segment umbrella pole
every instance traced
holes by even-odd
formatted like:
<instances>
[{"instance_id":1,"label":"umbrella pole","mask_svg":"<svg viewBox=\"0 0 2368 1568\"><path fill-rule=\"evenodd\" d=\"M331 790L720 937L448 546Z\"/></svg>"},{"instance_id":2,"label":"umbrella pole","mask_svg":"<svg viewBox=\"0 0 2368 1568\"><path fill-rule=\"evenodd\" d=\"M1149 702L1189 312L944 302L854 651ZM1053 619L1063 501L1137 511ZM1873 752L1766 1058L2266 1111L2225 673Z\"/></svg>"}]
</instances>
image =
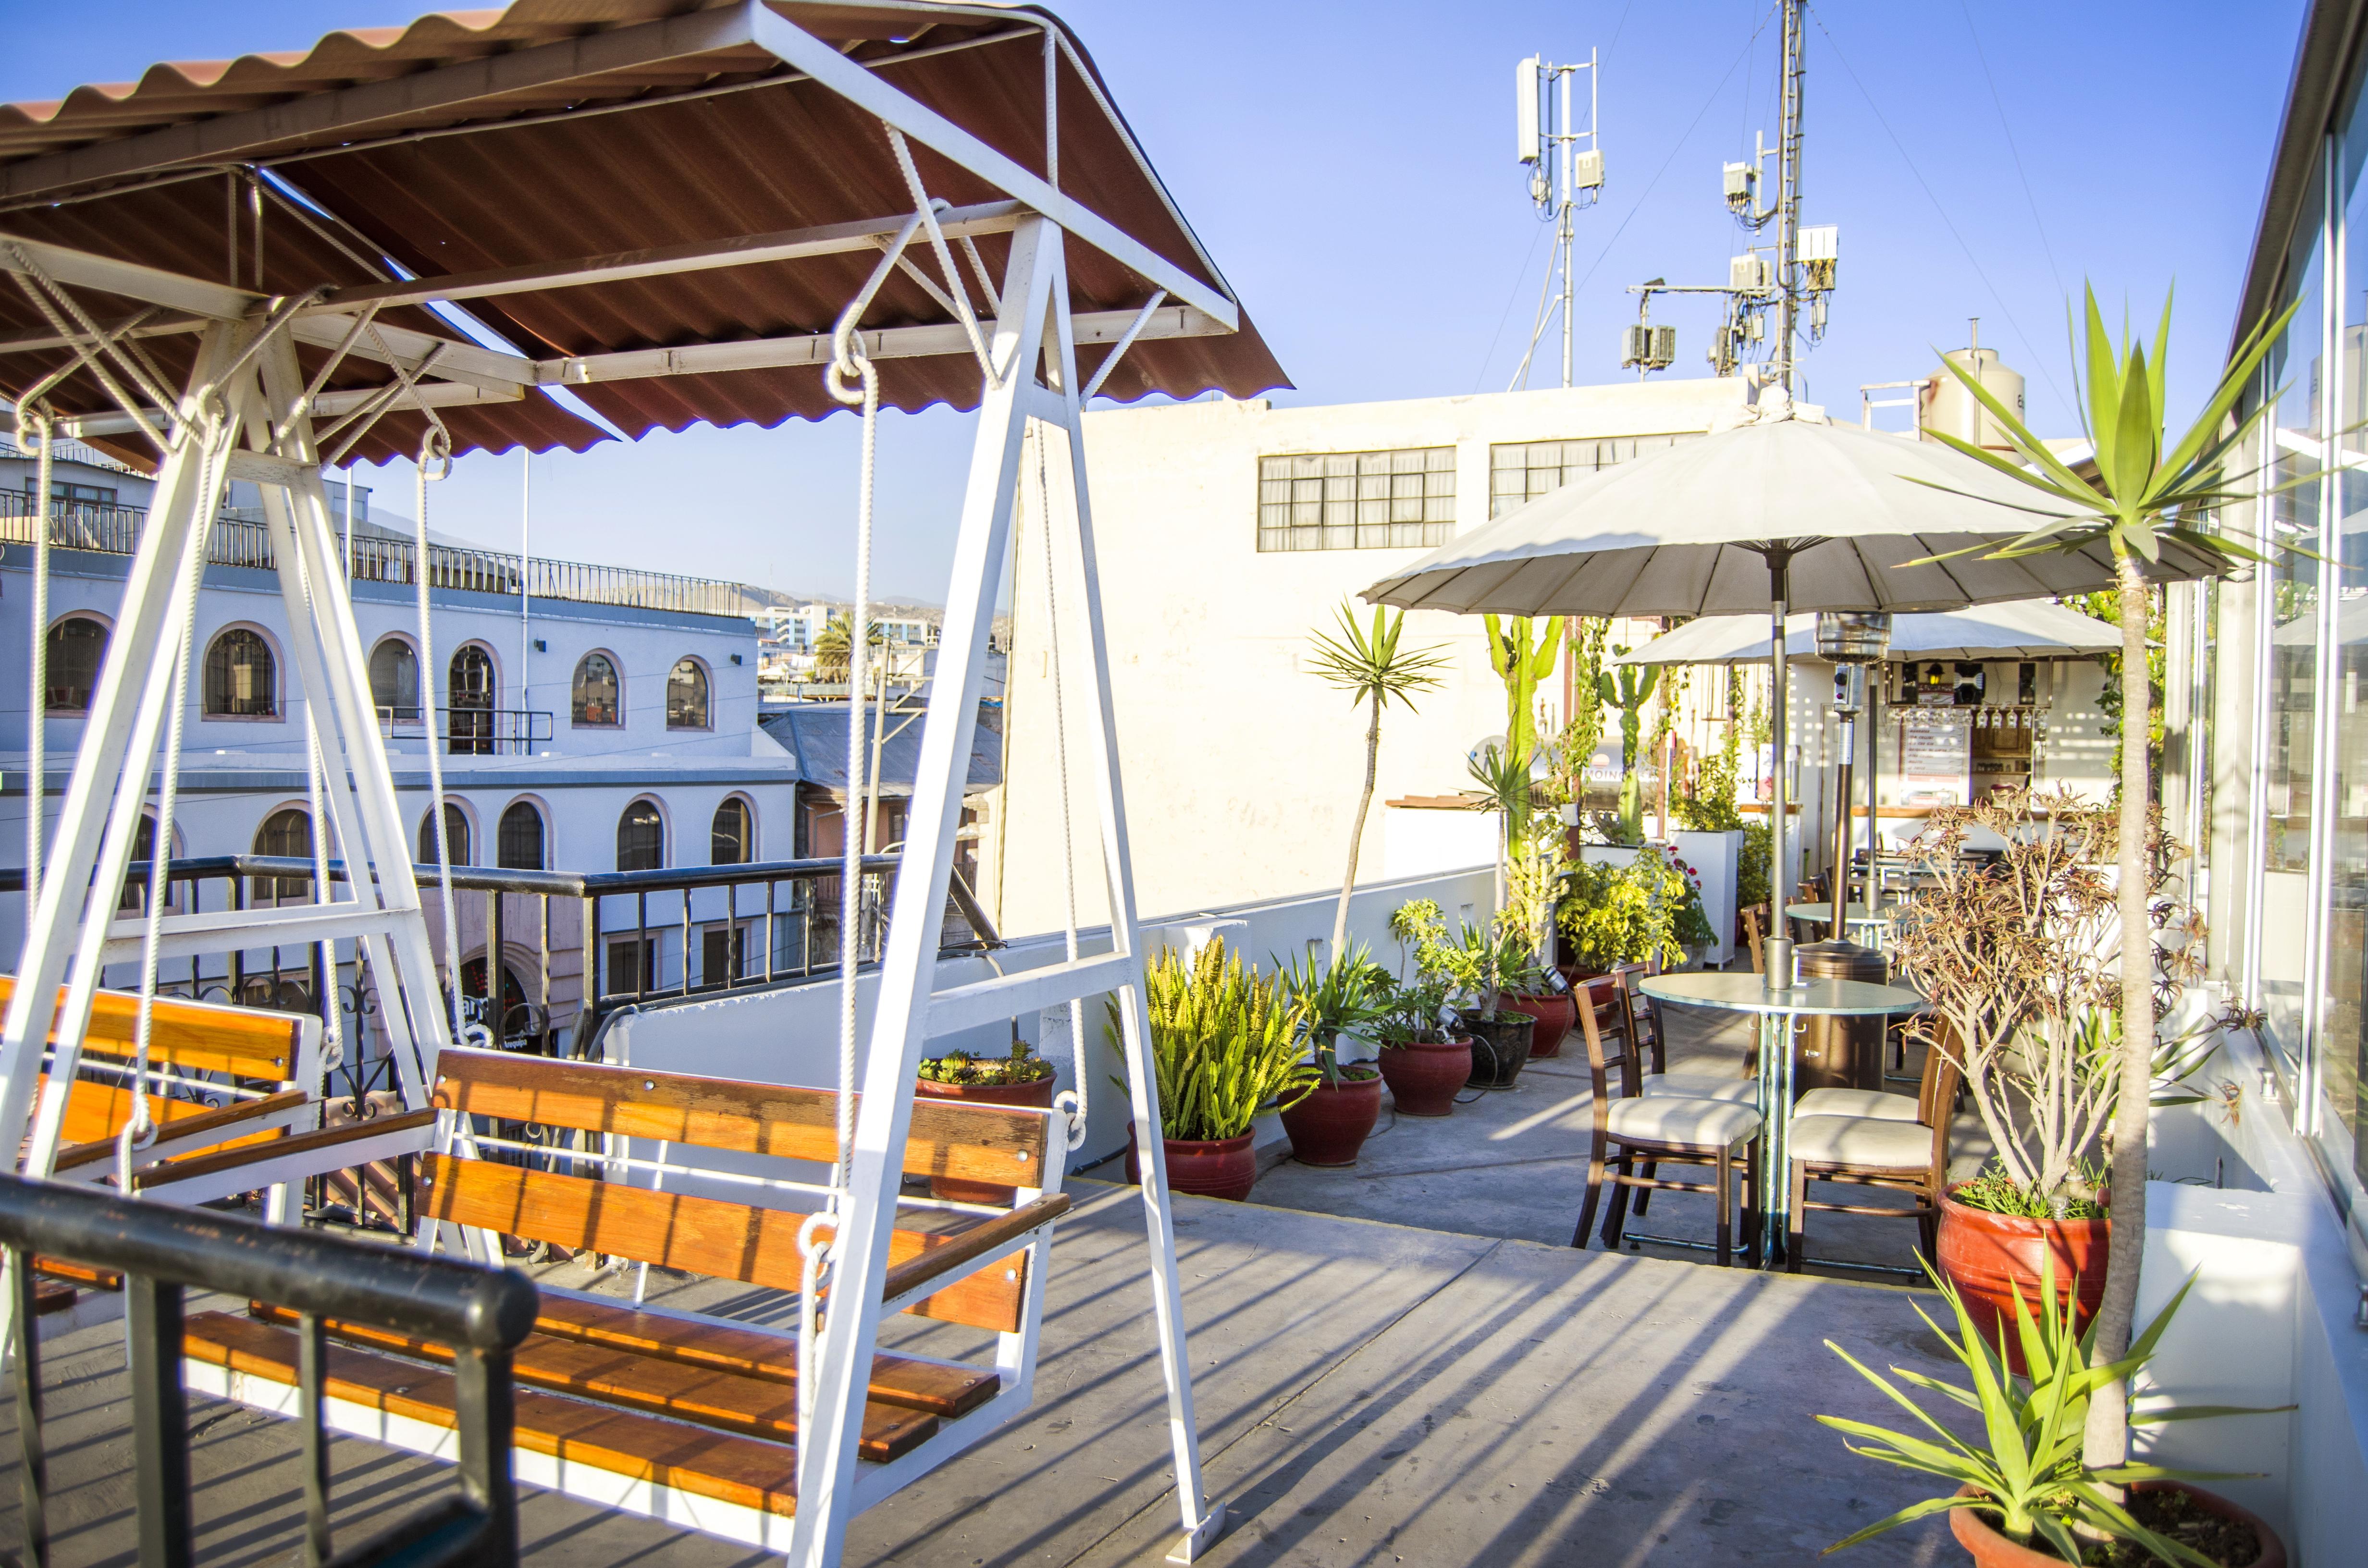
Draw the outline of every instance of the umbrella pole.
<instances>
[{"instance_id":1,"label":"umbrella pole","mask_svg":"<svg viewBox=\"0 0 2368 1568\"><path fill-rule=\"evenodd\" d=\"M1787 853L1788 811L1785 766L1788 725L1789 687L1786 639L1789 601L1789 551L1780 546L1767 551L1771 587L1771 726L1770 858L1771 928L1775 933L1763 945L1766 982L1770 989L1786 989L1793 983L1793 944L1786 912L1793 896L1791 868Z\"/></svg>"},{"instance_id":2,"label":"umbrella pole","mask_svg":"<svg viewBox=\"0 0 2368 1568\"><path fill-rule=\"evenodd\" d=\"M1868 666L1865 802L1868 818L1866 843L1868 858L1865 901L1872 915L1880 903L1878 863L1882 842L1879 822L1879 788L1880 744L1888 663L1876 663Z\"/></svg>"}]
</instances>

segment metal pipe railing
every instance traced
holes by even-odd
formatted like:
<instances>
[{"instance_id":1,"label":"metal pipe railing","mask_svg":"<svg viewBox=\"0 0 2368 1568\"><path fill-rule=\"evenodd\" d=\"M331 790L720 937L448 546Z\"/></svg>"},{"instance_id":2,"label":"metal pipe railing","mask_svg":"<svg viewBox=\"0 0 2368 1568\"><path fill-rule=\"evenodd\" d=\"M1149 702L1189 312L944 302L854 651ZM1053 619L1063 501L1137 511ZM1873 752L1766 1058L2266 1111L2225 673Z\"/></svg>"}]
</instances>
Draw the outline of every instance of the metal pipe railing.
<instances>
[{"instance_id":1,"label":"metal pipe railing","mask_svg":"<svg viewBox=\"0 0 2368 1568\"><path fill-rule=\"evenodd\" d=\"M82 1187L0 1176L0 1249L6 1249L11 1287L26 1562L43 1568L51 1561L46 1525L49 1499L33 1263L36 1255L123 1275L141 1562L144 1568L186 1568L194 1559L187 1393L183 1375L185 1292L194 1290L269 1303L297 1312L308 1568L330 1562L324 1322L333 1318L451 1347L454 1356L460 1488L334 1559L338 1568L398 1562L438 1568L515 1563L518 1551L513 1444L512 1353L534 1326L540 1292L523 1274L202 1210L125 1200Z\"/></svg>"}]
</instances>

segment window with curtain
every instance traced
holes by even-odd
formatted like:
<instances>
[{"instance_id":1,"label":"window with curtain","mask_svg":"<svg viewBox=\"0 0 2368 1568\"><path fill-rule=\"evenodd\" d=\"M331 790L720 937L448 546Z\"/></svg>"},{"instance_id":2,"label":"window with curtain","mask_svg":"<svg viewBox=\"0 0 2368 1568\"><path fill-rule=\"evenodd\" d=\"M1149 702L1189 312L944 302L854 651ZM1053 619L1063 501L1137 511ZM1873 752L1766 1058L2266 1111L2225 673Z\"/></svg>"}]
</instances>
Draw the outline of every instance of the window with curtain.
<instances>
[{"instance_id":1,"label":"window with curtain","mask_svg":"<svg viewBox=\"0 0 2368 1568\"><path fill-rule=\"evenodd\" d=\"M539 870L546 869L544 855L544 823L540 812L531 802L522 801L512 803L504 812L497 828L497 868Z\"/></svg>"},{"instance_id":2,"label":"window with curtain","mask_svg":"<svg viewBox=\"0 0 2368 1568\"><path fill-rule=\"evenodd\" d=\"M608 655L595 652L585 656L576 666L573 681L572 706L573 723L588 726L615 726L621 723L620 685L616 666Z\"/></svg>"},{"instance_id":3,"label":"window with curtain","mask_svg":"<svg viewBox=\"0 0 2368 1568\"><path fill-rule=\"evenodd\" d=\"M68 616L52 624L46 637L44 710L54 713L79 713L88 711L108 643L108 631L101 622L85 616Z\"/></svg>"},{"instance_id":4,"label":"window with curtain","mask_svg":"<svg viewBox=\"0 0 2368 1568\"><path fill-rule=\"evenodd\" d=\"M709 682L707 673L697 660L687 657L678 661L670 673L667 685L666 724L669 729L706 729L710 727Z\"/></svg>"},{"instance_id":5,"label":"window with curtain","mask_svg":"<svg viewBox=\"0 0 2368 1568\"><path fill-rule=\"evenodd\" d=\"M369 676L373 702L381 724L416 724L422 720L417 656L409 643L397 636L382 639L371 652L369 663Z\"/></svg>"},{"instance_id":6,"label":"window with curtain","mask_svg":"<svg viewBox=\"0 0 2368 1568\"><path fill-rule=\"evenodd\" d=\"M219 634L208 647L203 668L203 713L209 717L269 717L277 715L275 663L268 645L257 632L243 628L232 628Z\"/></svg>"},{"instance_id":7,"label":"window with curtain","mask_svg":"<svg viewBox=\"0 0 2368 1568\"><path fill-rule=\"evenodd\" d=\"M450 863L456 867L474 864L471 853L469 823L461 807L448 800L444 809ZM438 858L432 809L421 817L418 843L418 864L429 866L437 865Z\"/></svg>"},{"instance_id":8,"label":"window with curtain","mask_svg":"<svg viewBox=\"0 0 2368 1568\"><path fill-rule=\"evenodd\" d=\"M633 801L621 814L617 828L617 869L622 871L657 869L665 866L665 834L663 818L655 801L645 799Z\"/></svg>"},{"instance_id":9,"label":"window with curtain","mask_svg":"<svg viewBox=\"0 0 2368 1568\"><path fill-rule=\"evenodd\" d=\"M711 841L711 863L718 866L749 864L754 858L753 814L745 801L734 796L721 802L712 819Z\"/></svg>"}]
</instances>

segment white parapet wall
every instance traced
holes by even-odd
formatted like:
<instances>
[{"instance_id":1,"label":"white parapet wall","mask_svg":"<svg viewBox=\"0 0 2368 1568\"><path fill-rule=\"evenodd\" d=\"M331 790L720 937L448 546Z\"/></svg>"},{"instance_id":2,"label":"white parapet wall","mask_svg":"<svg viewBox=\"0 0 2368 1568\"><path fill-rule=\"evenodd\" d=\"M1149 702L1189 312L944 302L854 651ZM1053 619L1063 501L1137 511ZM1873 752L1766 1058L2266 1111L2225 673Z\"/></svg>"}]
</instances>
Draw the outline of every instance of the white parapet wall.
<instances>
[{"instance_id":1,"label":"white parapet wall","mask_svg":"<svg viewBox=\"0 0 2368 1568\"><path fill-rule=\"evenodd\" d=\"M2283 1535L2293 1560L2307 1568L2362 1562L2368 1539L2368 1333L2360 1326L2362 1276L2327 1189L2277 1105L2261 1096L2269 1078L2256 1042L2246 1034L2224 1035L2221 1049L2191 1081L2209 1093L2203 1105L2157 1109L2148 1164L2163 1178L2149 1183L2139 1319L2146 1322L2191 1278L2194 1281L2151 1367L2140 1410L2169 1404L2293 1408L2275 1415L2215 1417L2138 1428L2138 1457L2173 1468L2243 1474L2245 1478L2207 1483L2264 1517Z\"/></svg>"},{"instance_id":2,"label":"white parapet wall","mask_svg":"<svg viewBox=\"0 0 2368 1568\"><path fill-rule=\"evenodd\" d=\"M601 1055L609 1062L650 1069L749 1081L830 1087L837 1083L839 989L834 982L821 982L652 1007L617 1017L601 1039ZM1326 893L1179 914L1144 922L1146 951L1192 946L1212 926L1252 963L1266 971L1329 946L1336 896ZM1390 914L1408 900L1432 898L1452 915L1467 906L1485 913L1491 895L1491 870L1475 867L1447 873L1361 884L1351 898L1349 938L1369 945L1376 960L1396 968L1400 954L1387 929ZM1087 1142L1071 1158L1072 1170L1123 1152L1127 1135L1126 1097L1117 1084L1118 1060L1104 1040L1105 996L1085 1000L1084 1090L1088 1111ZM932 1042L933 1054L959 1049L987 1056L1008 1053L1014 1031L1054 1064L1061 1091L1076 1088L1078 1081L1065 1009L1048 1010ZM964 955L939 962L937 982L939 989L1063 961L1064 939L1057 935L1023 939L989 955ZM699 1163L748 1174L781 1175L780 1163L701 1151ZM857 1079L860 1080L877 977L867 974L860 980ZM1082 956L1110 951L1110 930L1103 926L1079 933ZM750 1202L748 1187L717 1183L709 1194ZM1270 1116L1261 1119L1261 1143L1281 1136ZM790 1194L781 1194L782 1207L805 1207ZM827 1173L816 1167L801 1179L824 1180Z\"/></svg>"}]
</instances>

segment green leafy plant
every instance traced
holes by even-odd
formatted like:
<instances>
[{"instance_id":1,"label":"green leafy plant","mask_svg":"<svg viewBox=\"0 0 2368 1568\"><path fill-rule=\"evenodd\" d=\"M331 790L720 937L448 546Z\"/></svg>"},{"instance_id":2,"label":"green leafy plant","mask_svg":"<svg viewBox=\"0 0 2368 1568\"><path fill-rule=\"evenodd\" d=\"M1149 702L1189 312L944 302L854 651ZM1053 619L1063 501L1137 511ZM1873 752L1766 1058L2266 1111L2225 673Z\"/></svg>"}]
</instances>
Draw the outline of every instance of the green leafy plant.
<instances>
[{"instance_id":1,"label":"green leafy plant","mask_svg":"<svg viewBox=\"0 0 2368 1568\"><path fill-rule=\"evenodd\" d=\"M1485 926L1463 923L1452 936L1436 902L1422 899L1404 905L1392 916L1392 931L1412 946L1418 974L1445 983L1447 998L1461 995L1473 999L1483 1017L1496 1017L1501 989L1535 989L1543 981L1543 972L1531 955L1525 934L1510 927L1502 915Z\"/></svg>"},{"instance_id":2,"label":"green leafy plant","mask_svg":"<svg viewBox=\"0 0 2368 1568\"><path fill-rule=\"evenodd\" d=\"M2168 297L2151 351L2129 334L2118 347L2108 333L2091 289L2086 294L2084 374L2075 400L2094 450L2095 479L2075 472L2021 418L1952 359L1942 363L1984 407L2012 447L2016 461L1935 428L1927 434L2030 490L2023 533L1987 553L1995 560L2105 547L2113 560L2122 605L2145 604L2149 569L2161 563L2165 543L2174 544L2212 571L2232 571L2266 559L2254 545L2223 531L2217 517L2235 504L2251 499L2250 471L2231 472L2230 462L2249 451L2258 423L2278 402L2264 396L2247 418L2230 417L2300 301L2260 322L2239 343L2213 394L2181 436L2167 435L2166 362L2172 310ZM2132 941L2121 952L2122 1047L2112 1185L2119 1200L2098 1325L2102 1356L2117 1359L2130 1343L2143 1246L2148 1080L2155 1053L2154 966L2146 943ZM2118 910L2123 930L2149 930L2145 857L2148 792L2147 746L2124 744L2121 760ZM2127 1445L2117 1400L2102 1400L2089 1457L2101 1464L2126 1456ZM2147 736L2153 730L2149 682L2124 681L2123 733ZM2123 670L2147 669L2146 616L2122 616Z\"/></svg>"},{"instance_id":3,"label":"green leafy plant","mask_svg":"<svg viewBox=\"0 0 2368 1568\"><path fill-rule=\"evenodd\" d=\"M1025 1040L1014 1040L1008 1057L980 1057L958 1051L920 1062L916 1074L921 1079L943 1084L985 1086L1008 1086L1048 1080L1055 1075L1053 1063L1034 1054Z\"/></svg>"},{"instance_id":4,"label":"green leafy plant","mask_svg":"<svg viewBox=\"0 0 2368 1568\"><path fill-rule=\"evenodd\" d=\"M1672 813L1684 830L1699 832L1723 832L1741 829L1746 825L1738 809L1740 723L1731 720L1726 723L1720 751L1702 760L1694 788L1672 800Z\"/></svg>"},{"instance_id":5,"label":"green leafy plant","mask_svg":"<svg viewBox=\"0 0 2368 1568\"><path fill-rule=\"evenodd\" d=\"M1565 722L1554 738L1556 787L1562 801L1585 807L1587 801L1586 771L1601 739L1606 717L1599 690L1599 681L1608 664L1610 619L1606 618L1580 617L1566 620L1566 639L1570 666L1570 710Z\"/></svg>"},{"instance_id":6,"label":"green leafy plant","mask_svg":"<svg viewBox=\"0 0 2368 1568\"><path fill-rule=\"evenodd\" d=\"M1686 955L1679 929L1679 909L1693 891L1688 879L1658 846L1646 846L1626 866L1584 861L1569 869L1565 890L1557 908L1557 925L1569 944L1572 960L1581 968L1600 972L1627 962L1682 962Z\"/></svg>"},{"instance_id":7,"label":"green leafy plant","mask_svg":"<svg viewBox=\"0 0 2368 1568\"><path fill-rule=\"evenodd\" d=\"M1223 1141L1246 1134L1261 1109L1290 1108L1310 1093L1319 1079L1316 1068L1304 1058L1304 1011L1289 999L1281 983L1244 966L1238 956L1228 956L1223 938L1213 938L1190 960L1168 949L1145 965L1145 1001L1164 1137L1191 1141ZM1117 1000L1108 1000L1105 1035L1114 1052L1121 1049Z\"/></svg>"},{"instance_id":8,"label":"green leafy plant","mask_svg":"<svg viewBox=\"0 0 2368 1568\"><path fill-rule=\"evenodd\" d=\"M1745 840L1738 858L1736 904L1742 909L1770 903L1772 898L1771 869L1772 855L1770 828L1764 821L1744 824Z\"/></svg>"},{"instance_id":9,"label":"green leafy plant","mask_svg":"<svg viewBox=\"0 0 2368 1568\"><path fill-rule=\"evenodd\" d=\"M1450 1036L1440 1018L1452 987L1444 978L1426 976L1395 984L1383 994L1383 1011L1372 1027L1377 1042L1384 1051L1418 1043L1444 1043Z\"/></svg>"},{"instance_id":10,"label":"green leafy plant","mask_svg":"<svg viewBox=\"0 0 2368 1568\"><path fill-rule=\"evenodd\" d=\"M1273 959L1285 995L1302 1015L1312 1056L1326 1085L1338 1087L1344 1073L1371 1077L1372 1069L1342 1069L1338 1061L1338 1041L1340 1034L1367 1032L1391 1014L1394 983L1388 970L1372 961L1368 946L1358 942L1351 950L1335 948L1329 960L1320 964L1312 951L1292 963Z\"/></svg>"},{"instance_id":11,"label":"green leafy plant","mask_svg":"<svg viewBox=\"0 0 2368 1568\"><path fill-rule=\"evenodd\" d=\"M1375 787L1383 710L1394 699L1413 710L1413 693L1440 686L1436 671L1446 662L1439 648L1411 649L1401 646L1405 614L1375 607L1370 631L1360 626L1349 603L1336 608L1340 632L1338 638L1321 630L1313 632L1315 673L1323 679L1369 709L1364 779L1350 838L1347 868L1337 903L1331 942L1336 955L1346 944L1349 902L1355 883L1362 836Z\"/></svg>"},{"instance_id":12,"label":"green leafy plant","mask_svg":"<svg viewBox=\"0 0 2368 1568\"><path fill-rule=\"evenodd\" d=\"M2013 1326L2029 1376L2011 1375L2006 1358L2008 1324L2000 1324L1998 1346L1987 1345L1956 1290L1926 1266L1954 1315L1955 1333L1945 1332L1918 1304L1915 1310L1966 1371L1971 1387L1952 1384L1894 1365L1894 1377L1979 1416L1979 1435L1967 1439L1943 1425L1907 1393L1827 1339L1826 1346L1918 1420L1923 1434L1890 1430L1866 1422L1820 1414L1816 1420L1843 1434L1853 1453L1954 1483L1952 1492L1913 1504L1826 1549L1837 1551L1917 1519L1968 1507L1985 1514L2007 1539L2032 1551L2051 1551L2070 1563L2083 1561L2079 1536L2127 1541L2182 1568L2223 1568L2191 1547L2146 1528L2129 1514L2118 1491L2136 1480L2227 1480L2226 1475L2182 1472L2146 1464L2089 1465L2081 1455L2082 1436L2093 1400L2121 1398L2129 1380L2144 1368L2192 1283L2192 1278L2117 1359L2095 1358L2096 1326L2076 1337L2077 1288L2055 1308L2053 1255L2044 1255L2038 1318L2015 1291ZM2270 1412L2208 1406L2147 1413L2145 1422Z\"/></svg>"},{"instance_id":13,"label":"green leafy plant","mask_svg":"<svg viewBox=\"0 0 2368 1568\"><path fill-rule=\"evenodd\" d=\"M825 684L847 682L850 677L852 656L852 627L849 613L840 612L829 617L814 642L815 679ZM866 642L870 648L878 649L886 646L885 629L878 621L868 621Z\"/></svg>"}]
</instances>

